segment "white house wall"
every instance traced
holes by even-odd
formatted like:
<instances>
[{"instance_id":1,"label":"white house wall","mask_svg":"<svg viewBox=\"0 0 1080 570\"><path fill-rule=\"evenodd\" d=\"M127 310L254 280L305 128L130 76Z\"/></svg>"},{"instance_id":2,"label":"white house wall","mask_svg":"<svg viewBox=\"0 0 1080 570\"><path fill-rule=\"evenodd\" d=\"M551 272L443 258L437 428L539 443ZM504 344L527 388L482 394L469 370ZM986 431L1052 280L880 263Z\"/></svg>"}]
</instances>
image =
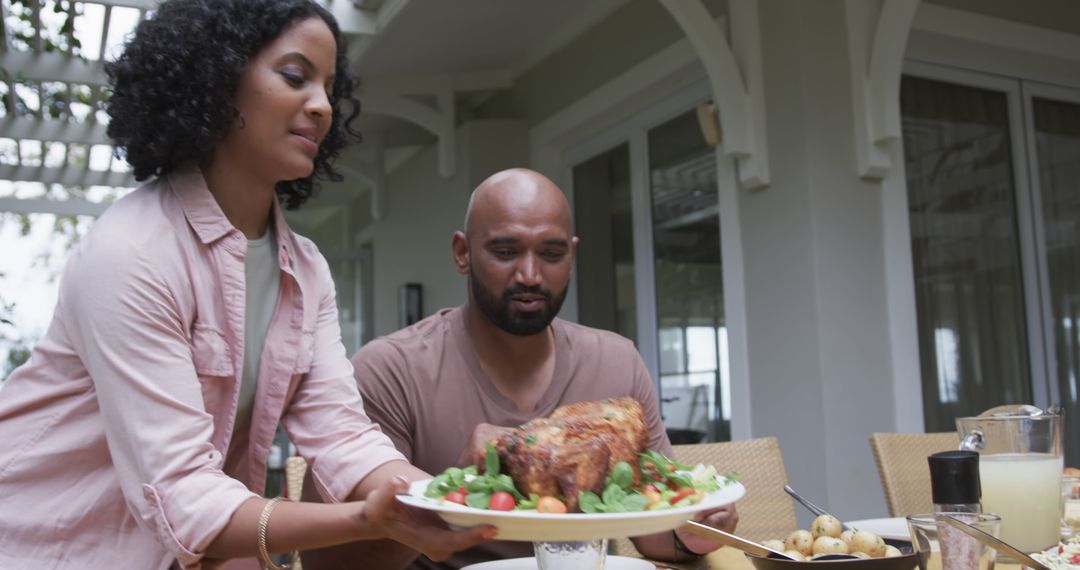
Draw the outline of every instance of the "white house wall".
<instances>
[{"instance_id":1,"label":"white house wall","mask_svg":"<svg viewBox=\"0 0 1080 570\"><path fill-rule=\"evenodd\" d=\"M879 185L865 182L855 176L852 104L843 5L839 3L762 2L760 7L772 184L766 190L741 194L739 218L743 229L751 401L754 436L775 435L779 440L793 485L827 503L840 517L857 518L884 515L883 497L867 441L871 432L896 430L891 403L892 386Z\"/></svg>"},{"instance_id":2,"label":"white house wall","mask_svg":"<svg viewBox=\"0 0 1080 570\"><path fill-rule=\"evenodd\" d=\"M469 195L478 183L495 171L527 163L526 131L524 123L514 121L474 121L457 128L456 174L446 179L439 175L437 146L431 146L419 153L388 176L383 217L365 232L365 242L372 245L374 255L375 335L385 335L400 328L397 305L398 289L406 283L422 284L424 314L429 315L441 308L460 305L465 299L465 278L457 273L453 264L450 245L453 232L461 229Z\"/></svg>"}]
</instances>

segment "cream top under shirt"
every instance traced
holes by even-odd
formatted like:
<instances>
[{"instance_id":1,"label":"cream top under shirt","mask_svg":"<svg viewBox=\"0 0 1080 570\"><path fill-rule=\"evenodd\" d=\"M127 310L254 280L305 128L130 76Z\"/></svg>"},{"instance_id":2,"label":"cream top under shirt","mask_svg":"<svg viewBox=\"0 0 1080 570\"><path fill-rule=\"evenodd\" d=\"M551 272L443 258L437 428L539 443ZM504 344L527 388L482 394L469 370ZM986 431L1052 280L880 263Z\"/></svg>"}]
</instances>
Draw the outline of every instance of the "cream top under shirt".
<instances>
[{"instance_id":1,"label":"cream top under shirt","mask_svg":"<svg viewBox=\"0 0 1080 570\"><path fill-rule=\"evenodd\" d=\"M248 439L239 437L250 428L252 412L262 352L269 325L275 311L280 285L280 269L276 254L276 238L271 228L263 236L255 240L249 240L245 257L245 313L244 358L237 412L230 451L237 441Z\"/></svg>"}]
</instances>

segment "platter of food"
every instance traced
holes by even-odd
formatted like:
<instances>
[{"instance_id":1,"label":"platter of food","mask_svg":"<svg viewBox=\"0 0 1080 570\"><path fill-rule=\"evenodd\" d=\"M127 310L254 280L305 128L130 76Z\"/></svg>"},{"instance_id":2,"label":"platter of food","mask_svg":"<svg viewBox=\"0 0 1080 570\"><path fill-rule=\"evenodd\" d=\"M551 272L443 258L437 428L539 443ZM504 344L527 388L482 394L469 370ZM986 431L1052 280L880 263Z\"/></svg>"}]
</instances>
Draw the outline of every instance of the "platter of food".
<instances>
[{"instance_id":1,"label":"platter of food","mask_svg":"<svg viewBox=\"0 0 1080 570\"><path fill-rule=\"evenodd\" d=\"M678 528L697 513L732 504L746 493L734 474L719 474L714 466L680 464L658 452L645 449L648 436L640 405L629 397L595 402L585 402L559 408L550 417L533 420L488 443L485 449L477 453L476 464L463 468L451 467L433 478L412 483L407 493L397 496L402 503L434 512L454 528L489 524L497 527L498 539L536 542L592 540L644 535Z\"/></svg>"},{"instance_id":2,"label":"platter of food","mask_svg":"<svg viewBox=\"0 0 1080 570\"><path fill-rule=\"evenodd\" d=\"M426 497L425 493L432 479L413 482L407 495L399 495L398 500L406 504L435 512L452 527L464 528L487 524L496 526L498 540L537 541L581 541L644 535L673 529L681 526L697 512L733 503L745 495L745 487L734 481L723 483L717 491L703 495L699 502L687 506L631 512L585 513L544 513L529 509L502 511L470 507L438 498Z\"/></svg>"}]
</instances>

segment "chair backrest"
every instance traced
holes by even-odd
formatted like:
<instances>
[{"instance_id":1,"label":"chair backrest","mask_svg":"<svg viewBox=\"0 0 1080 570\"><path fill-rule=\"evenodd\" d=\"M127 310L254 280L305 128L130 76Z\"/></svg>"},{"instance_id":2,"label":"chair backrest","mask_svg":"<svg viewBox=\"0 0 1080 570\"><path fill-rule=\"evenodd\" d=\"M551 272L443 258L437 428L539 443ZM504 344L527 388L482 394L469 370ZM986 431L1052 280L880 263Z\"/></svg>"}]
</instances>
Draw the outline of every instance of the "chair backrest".
<instances>
[{"instance_id":1,"label":"chair backrest","mask_svg":"<svg viewBox=\"0 0 1080 570\"><path fill-rule=\"evenodd\" d=\"M782 539L798 528L797 520L792 501L782 488L788 481L779 445L775 437L765 437L748 440L673 446L674 458L681 463L693 465L700 463L715 466L719 473L738 472L740 481L747 489L747 495L737 503L739 518L737 534L753 540ZM621 554L634 553L632 545L624 539L616 540L615 551Z\"/></svg>"},{"instance_id":2,"label":"chair backrest","mask_svg":"<svg viewBox=\"0 0 1080 570\"><path fill-rule=\"evenodd\" d=\"M890 515L895 517L932 512L933 508L927 456L940 451L958 449L959 437L955 431L923 434L875 433L870 436L870 443L882 485Z\"/></svg>"},{"instance_id":3,"label":"chair backrest","mask_svg":"<svg viewBox=\"0 0 1080 570\"><path fill-rule=\"evenodd\" d=\"M775 436L738 441L673 446L675 458L681 463L693 465L701 463L714 465L720 473L733 471L739 474L739 480L747 489L746 496L737 503L740 520L737 531L740 536L759 541L775 538L782 539L798 527L792 500L783 489L788 480L779 445Z\"/></svg>"},{"instance_id":4,"label":"chair backrest","mask_svg":"<svg viewBox=\"0 0 1080 570\"><path fill-rule=\"evenodd\" d=\"M293 456L286 459L285 464L286 486L286 495L290 500L299 501L302 494L303 485L308 466L304 458L297 456ZM301 560L298 558L288 567L292 570L303 570Z\"/></svg>"}]
</instances>

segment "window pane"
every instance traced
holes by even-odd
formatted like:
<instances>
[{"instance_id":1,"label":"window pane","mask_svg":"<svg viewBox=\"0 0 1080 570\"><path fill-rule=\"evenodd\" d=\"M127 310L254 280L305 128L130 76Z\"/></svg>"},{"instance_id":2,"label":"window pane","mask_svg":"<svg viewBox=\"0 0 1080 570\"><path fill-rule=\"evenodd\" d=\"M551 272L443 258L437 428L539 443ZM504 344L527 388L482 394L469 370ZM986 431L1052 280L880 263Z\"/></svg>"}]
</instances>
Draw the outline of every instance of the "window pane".
<instances>
[{"instance_id":1,"label":"window pane","mask_svg":"<svg viewBox=\"0 0 1080 570\"><path fill-rule=\"evenodd\" d=\"M630 184L629 147L624 144L573 167L575 217L575 232L586 246L577 249L577 265L579 320L582 324L616 332L637 342L633 235Z\"/></svg>"},{"instance_id":2,"label":"window pane","mask_svg":"<svg viewBox=\"0 0 1080 570\"><path fill-rule=\"evenodd\" d=\"M665 420L673 437L703 435L708 440L730 439L729 421L720 412L720 395L727 392L727 361L720 358L727 351L718 346L717 336L724 323L717 174L715 152L704 142L695 112L691 111L649 131L648 142L658 320L662 357L679 363L678 368L661 370L662 403ZM679 331L679 355L664 355L676 345L665 341L677 338L663 331Z\"/></svg>"},{"instance_id":3,"label":"window pane","mask_svg":"<svg viewBox=\"0 0 1080 570\"><path fill-rule=\"evenodd\" d=\"M1055 372L1062 404L1066 407L1066 433L1075 434L1080 430L1077 378L1080 371L1080 264L1080 105L1035 98L1033 104L1038 168L1045 228L1050 297L1057 367ZM1080 438L1065 437L1067 464L1075 464L1080 458Z\"/></svg>"},{"instance_id":4,"label":"window pane","mask_svg":"<svg viewBox=\"0 0 1080 570\"><path fill-rule=\"evenodd\" d=\"M999 404L1031 402L1031 396L1021 276L1013 167L1011 160L1007 100L1005 93L912 77L903 77L901 99L918 322L925 422L927 431L952 431L956 416L973 415Z\"/></svg>"}]
</instances>

